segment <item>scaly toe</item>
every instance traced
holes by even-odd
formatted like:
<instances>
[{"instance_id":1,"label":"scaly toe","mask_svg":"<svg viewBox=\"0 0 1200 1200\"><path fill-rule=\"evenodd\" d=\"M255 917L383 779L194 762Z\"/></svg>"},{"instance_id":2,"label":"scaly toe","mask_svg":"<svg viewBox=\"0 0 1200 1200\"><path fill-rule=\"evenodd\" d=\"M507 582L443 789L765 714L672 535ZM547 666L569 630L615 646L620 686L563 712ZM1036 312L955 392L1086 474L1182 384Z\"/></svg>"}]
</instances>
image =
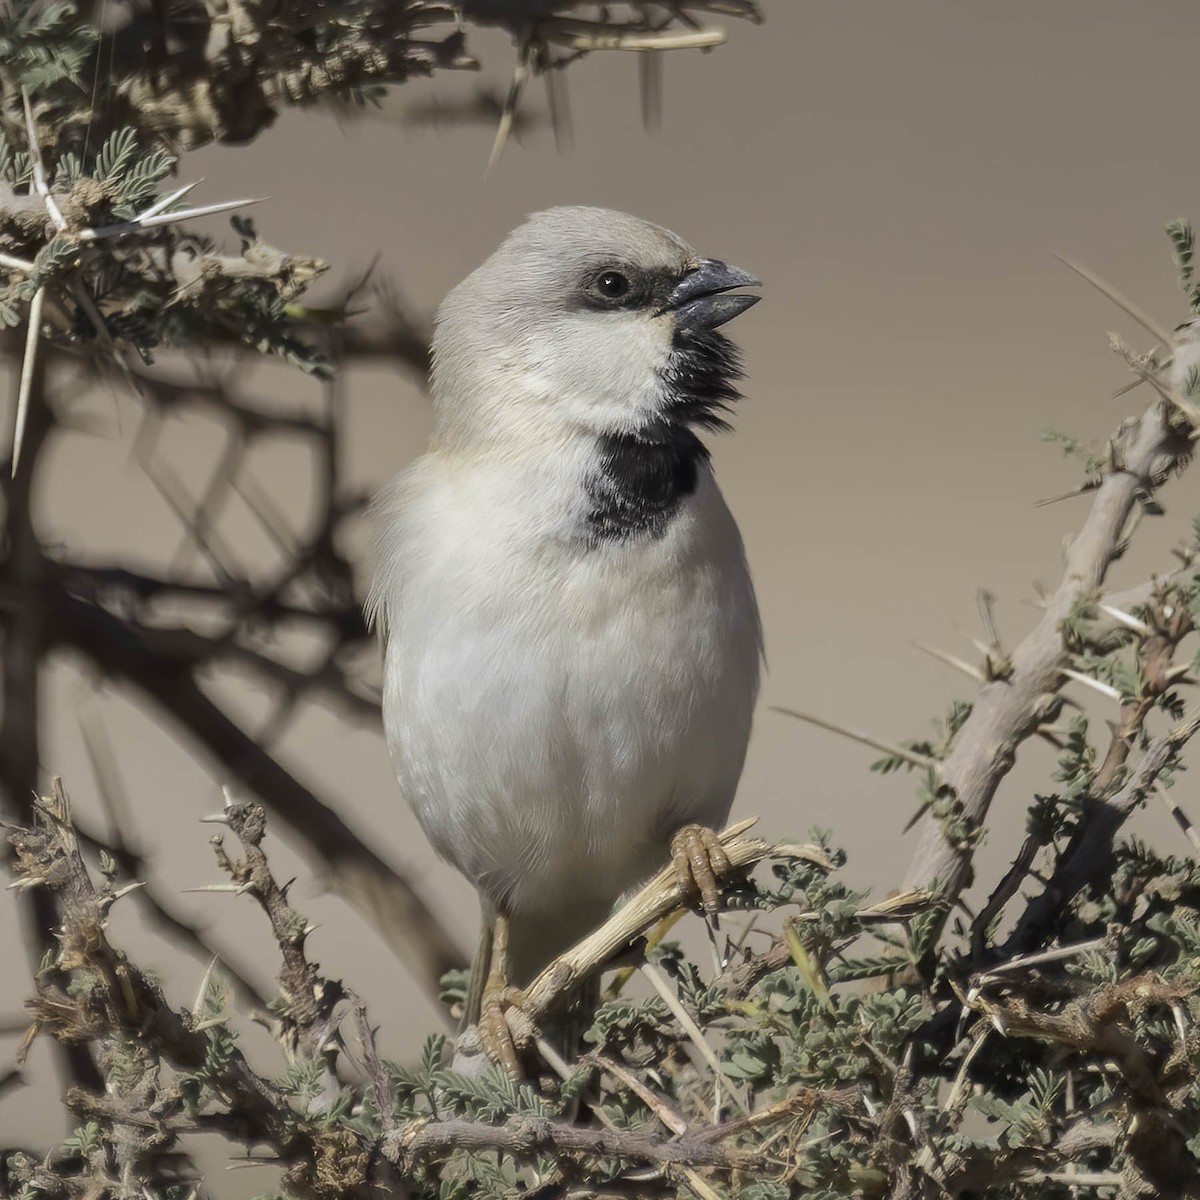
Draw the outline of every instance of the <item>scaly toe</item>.
<instances>
[{"instance_id":1,"label":"scaly toe","mask_svg":"<svg viewBox=\"0 0 1200 1200\"><path fill-rule=\"evenodd\" d=\"M715 832L703 826L689 824L679 828L672 837L670 845L673 865L681 888L687 891L699 893L704 910L711 914L717 912L719 907L719 877L729 872L731 867L728 857Z\"/></svg>"},{"instance_id":2,"label":"scaly toe","mask_svg":"<svg viewBox=\"0 0 1200 1200\"><path fill-rule=\"evenodd\" d=\"M536 1036L536 1029L520 1007L525 997L520 989L503 985L485 988L478 1024L480 1040L489 1058L502 1067L511 1078L518 1080L523 1077L517 1041L524 1044Z\"/></svg>"}]
</instances>

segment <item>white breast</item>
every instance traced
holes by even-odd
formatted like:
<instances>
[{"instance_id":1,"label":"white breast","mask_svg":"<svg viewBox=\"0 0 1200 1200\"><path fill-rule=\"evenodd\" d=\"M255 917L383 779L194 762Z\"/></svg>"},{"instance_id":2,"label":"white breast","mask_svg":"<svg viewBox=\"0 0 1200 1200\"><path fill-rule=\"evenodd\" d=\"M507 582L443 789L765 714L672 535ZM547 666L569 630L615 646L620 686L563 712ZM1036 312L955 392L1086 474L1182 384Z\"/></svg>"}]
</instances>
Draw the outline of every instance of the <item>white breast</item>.
<instances>
[{"instance_id":1,"label":"white breast","mask_svg":"<svg viewBox=\"0 0 1200 1200\"><path fill-rule=\"evenodd\" d=\"M376 604L386 628L384 716L388 742L401 788L435 847L492 901L520 914L554 916L569 907L594 914L665 861L667 838L684 821L720 824L728 813L743 762L759 675L760 640L756 607L738 532L708 469L663 537L587 546L579 536L585 451L547 478L544 456L498 463L430 453L399 478L384 505Z\"/></svg>"}]
</instances>

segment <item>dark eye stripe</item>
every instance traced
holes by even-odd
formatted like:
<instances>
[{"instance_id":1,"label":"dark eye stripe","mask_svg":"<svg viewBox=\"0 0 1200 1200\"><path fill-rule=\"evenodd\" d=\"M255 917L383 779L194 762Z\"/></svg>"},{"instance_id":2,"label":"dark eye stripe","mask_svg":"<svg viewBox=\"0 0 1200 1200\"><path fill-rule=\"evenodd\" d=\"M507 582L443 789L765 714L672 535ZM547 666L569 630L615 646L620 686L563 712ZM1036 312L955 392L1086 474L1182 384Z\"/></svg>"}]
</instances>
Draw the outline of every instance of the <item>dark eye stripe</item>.
<instances>
[{"instance_id":1,"label":"dark eye stripe","mask_svg":"<svg viewBox=\"0 0 1200 1200\"><path fill-rule=\"evenodd\" d=\"M579 295L586 306L604 310L637 308L646 304L651 287L647 285L652 282L644 277L644 273L621 264L602 266L593 270L580 280Z\"/></svg>"}]
</instances>

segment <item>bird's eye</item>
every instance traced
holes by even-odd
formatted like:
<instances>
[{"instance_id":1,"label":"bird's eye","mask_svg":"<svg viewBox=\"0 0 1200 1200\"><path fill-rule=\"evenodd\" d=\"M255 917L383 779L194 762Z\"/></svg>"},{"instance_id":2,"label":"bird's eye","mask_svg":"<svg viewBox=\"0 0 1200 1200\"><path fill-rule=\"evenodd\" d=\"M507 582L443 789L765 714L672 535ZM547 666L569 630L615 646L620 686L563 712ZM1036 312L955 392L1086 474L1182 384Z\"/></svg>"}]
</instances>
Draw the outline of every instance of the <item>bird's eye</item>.
<instances>
[{"instance_id":1,"label":"bird's eye","mask_svg":"<svg viewBox=\"0 0 1200 1200\"><path fill-rule=\"evenodd\" d=\"M623 274L614 270L606 270L599 275L595 282L596 290L603 296L610 299L617 299L627 294L630 289L630 280Z\"/></svg>"}]
</instances>

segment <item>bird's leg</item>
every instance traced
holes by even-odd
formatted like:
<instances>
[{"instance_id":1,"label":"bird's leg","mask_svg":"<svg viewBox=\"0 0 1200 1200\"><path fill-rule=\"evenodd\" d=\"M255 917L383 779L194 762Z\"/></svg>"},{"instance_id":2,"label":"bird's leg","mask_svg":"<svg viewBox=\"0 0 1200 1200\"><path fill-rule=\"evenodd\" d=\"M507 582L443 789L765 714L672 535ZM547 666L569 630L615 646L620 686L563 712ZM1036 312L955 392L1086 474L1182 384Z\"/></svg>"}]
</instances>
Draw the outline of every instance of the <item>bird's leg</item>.
<instances>
[{"instance_id":1,"label":"bird's leg","mask_svg":"<svg viewBox=\"0 0 1200 1200\"><path fill-rule=\"evenodd\" d=\"M509 917L502 911L496 914L493 926L490 961L482 995L478 1028L481 1042L489 1058L503 1067L512 1079L521 1079L522 1073L517 1048L506 1010L519 1009L524 993L510 984L508 970Z\"/></svg>"},{"instance_id":2,"label":"bird's leg","mask_svg":"<svg viewBox=\"0 0 1200 1200\"><path fill-rule=\"evenodd\" d=\"M731 870L730 861L717 835L712 829L694 824L687 824L679 828L672 836L670 842L671 857L680 887L686 892L698 892L706 913L715 914L719 906L718 878Z\"/></svg>"}]
</instances>

